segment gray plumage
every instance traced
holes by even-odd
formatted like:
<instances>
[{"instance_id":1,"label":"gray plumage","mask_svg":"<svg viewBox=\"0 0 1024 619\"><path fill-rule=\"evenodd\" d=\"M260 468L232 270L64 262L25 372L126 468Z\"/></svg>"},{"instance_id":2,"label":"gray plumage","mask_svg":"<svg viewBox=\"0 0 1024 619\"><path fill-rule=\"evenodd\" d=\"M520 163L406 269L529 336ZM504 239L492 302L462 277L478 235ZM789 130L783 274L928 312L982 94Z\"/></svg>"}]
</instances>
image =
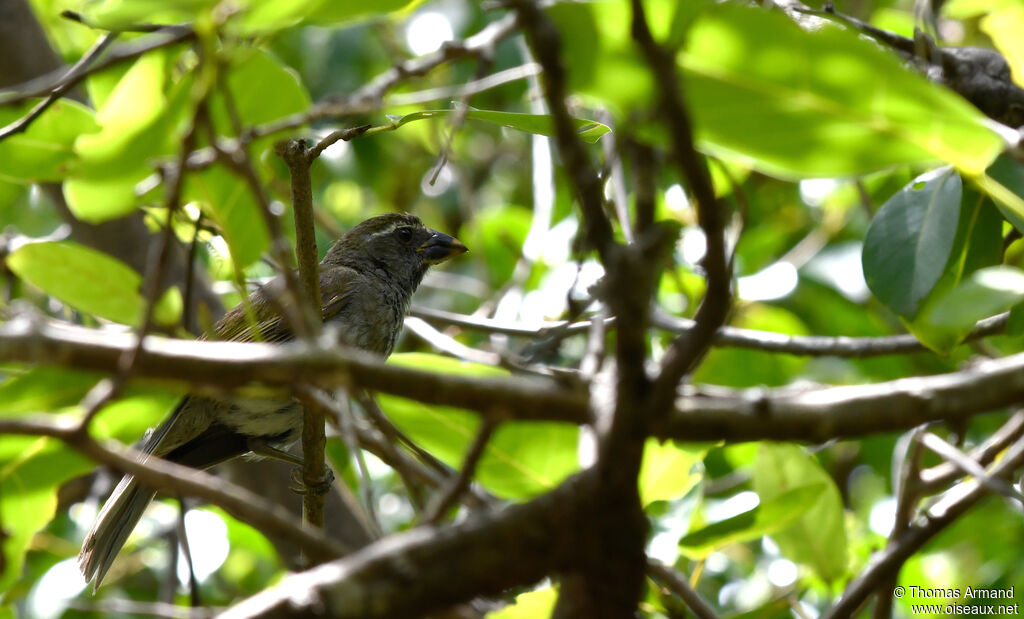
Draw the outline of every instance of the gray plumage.
<instances>
[{"instance_id":1,"label":"gray plumage","mask_svg":"<svg viewBox=\"0 0 1024 619\"><path fill-rule=\"evenodd\" d=\"M336 326L340 343L386 356L392 352L413 294L429 266L466 251L465 246L452 237L425 227L414 215L390 213L363 221L336 241L319 265L323 321ZM187 395L162 425L145 437L141 449L149 457L156 456L194 468L203 469L261 448L285 450L302 435L302 407L292 399L213 398ZM113 491L84 540L78 560L84 576L98 588L113 561L156 493L127 474ZM286 342L294 336L279 311L285 304L284 283L279 277L250 296L247 309L244 302L226 314L215 326L210 339L242 341Z\"/></svg>"}]
</instances>

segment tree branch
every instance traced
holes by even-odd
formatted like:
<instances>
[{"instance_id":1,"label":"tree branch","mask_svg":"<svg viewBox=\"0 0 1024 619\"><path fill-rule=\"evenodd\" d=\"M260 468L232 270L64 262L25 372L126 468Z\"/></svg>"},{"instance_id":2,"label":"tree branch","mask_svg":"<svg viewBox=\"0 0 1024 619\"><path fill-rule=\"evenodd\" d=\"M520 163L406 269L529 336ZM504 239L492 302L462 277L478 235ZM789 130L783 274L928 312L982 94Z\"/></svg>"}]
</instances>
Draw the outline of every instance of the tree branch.
<instances>
[{"instance_id":1,"label":"tree branch","mask_svg":"<svg viewBox=\"0 0 1024 619\"><path fill-rule=\"evenodd\" d=\"M353 555L292 576L233 607L221 616L225 619L316 615L346 618L421 616L480 595L497 594L510 588L532 584L546 576L566 568L576 556L585 537L579 532L593 515L583 507L596 479L584 473L569 479L553 491L524 504L515 505L500 511L479 515L450 527L438 528L423 526L379 541Z\"/></svg>"},{"instance_id":2,"label":"tree branch","mask_svg":"<svg viewBox=\"0 0 1024 619\"><path fill-rule=\"evenodd\" d=\"M377 356L355 349L323 349L314 344L299 341L284 345L253 343L190 341L147 336L135 366L137 376L183 381L197 387L211 387L221 390L256 382L280 386L308 383L330 386L356 385L369 389L403 396L427 403L458 406L490 416L569 422L579 424L589 422L586 396L579 389L538 378L504 377L476 378L427 372L387 364ZM0 325L0 360L63 366L115 373L120 355L137 341L133 335L84 328L17 317Z\"/></svg>"},{"instance_id":3,"label":"tree branch","mask_svg":"<svg viewBox=\"0 0 1024 619\"><path fill-rule=\"evenodd\" d=\"M284 508L268 501L261 496L202 471L143 454L132 448L115 448L112 442L105 446L97 442L86 433L79 432L77 423L44 422L27 419L0 419L0 435L7 434L33 436L48 436L58 439L93 460L123 473L133 475L148 487L196 497L223 508L235 518L267 533L277 535L299 545L304 551L321 560L333 559L347 553L348 549L337 541L326 537L318 531L298 526Z\"/></svg>"},{"instance_id":4,"label":"tree branch","mask_svg":"<svg viewBox=\"0 0 1024 619\"><path fill-rule=\"evenodd\" d=\"M838 602L822 615L822 619L834 619L854 616L861 604L876 590L880 583L926 543L980 501L989 492L985 485L975 480L971 480L958 485L941 501L933 506L922 520L908 528L898 539L876 555L869 566L847 586ZM1024 443L1018 442L1012 446L998 463L989 469L989 476L1006 480L1024 464Z\"/></svg>"}]
</instances>

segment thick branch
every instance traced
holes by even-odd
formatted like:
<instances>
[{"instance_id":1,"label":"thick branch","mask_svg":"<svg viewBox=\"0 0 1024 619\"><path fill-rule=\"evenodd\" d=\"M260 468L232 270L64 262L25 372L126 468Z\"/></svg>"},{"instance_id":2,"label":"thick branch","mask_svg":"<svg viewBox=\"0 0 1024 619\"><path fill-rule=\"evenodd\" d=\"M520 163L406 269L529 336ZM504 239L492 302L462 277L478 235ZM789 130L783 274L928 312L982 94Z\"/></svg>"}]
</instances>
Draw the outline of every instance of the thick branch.
<instances>
[{"instance_id":1,"label":"thick branch","mask_svg":"<svg viewBox=\"0 0 1024 619\"><path fill-rule=\"evenodd\" d=\"M659 112L668 125L673 154L694 196L697 219L706 239L706 251L702 263L706 271L707 292L695 316L693 329L675 339L663 358L653 397L656 409L667 410L675 394L679 380L693 369L710 347L716 333L726 320L731 304L731 272L726 257L723 217L715 195L706 163L696 149L693 129L686 109L682 86L679 80L673 54L661 48L651 36L641 0L633 0L632 35L654 75L659 88Z\"/></svg>"},{"instance_id":2,"label":"thick branch","mask_svg":"<svg viewBox=\"0 0 1024 619\"><path fill-rule=\"evenodd\" d=\"M974 415L1019 403L1024 397L1024 353L989 361L959 372L925 377L914 377L869 385L828 387L803 391L754 389L742 391L715 389L703 395L687 395L677 400L677 407L655 431L658 437L694 441L714 440L749 441L770 439L818 443L837 438L847 438L882 432L906 430L928 422L964 420Z\"/></svg>"},{"instance_id":3,"label":"thick branch","mask_svg":"<svg viewBox=\"0 0 1024 619\"><path fill-rule=\"evenodd\" d=\"M329 616L334 618L419 616L480 595L496 594L516 586L529 585L568 566L580 550L581 532L592 515L583 507L594 480L585 474L571 478L553 491L530 502L472 518L455 526L436 529L424 526L380 540L354 555L287 578L279 584L244 601L221 615L225 619L281 617Z\"/></svg>"},{"instance_id":4,"label":"thick branch","mask_svg":"<svg viewBox=\"0 0 1024 619\"><path fill-rule=\"evenodd\" d=\"M187 382L192 385L228 389L255 382L281 386L308 383L330 386L356 385L377 391L399 395L427 403L457 406L497 417L587 423L589 419L586 396L578 390L535 378L505 377L476 378L427 372L387 364L377 356L358 350L325 350L308 343L296 342L286 345L250 343L189 341L150 336L145 339L135 366L136 375ZM63 366L115 373L120 355L137 341L132 335L33 321L22 318L0 324L0 360Z\"/></svg>"}]
</instances>

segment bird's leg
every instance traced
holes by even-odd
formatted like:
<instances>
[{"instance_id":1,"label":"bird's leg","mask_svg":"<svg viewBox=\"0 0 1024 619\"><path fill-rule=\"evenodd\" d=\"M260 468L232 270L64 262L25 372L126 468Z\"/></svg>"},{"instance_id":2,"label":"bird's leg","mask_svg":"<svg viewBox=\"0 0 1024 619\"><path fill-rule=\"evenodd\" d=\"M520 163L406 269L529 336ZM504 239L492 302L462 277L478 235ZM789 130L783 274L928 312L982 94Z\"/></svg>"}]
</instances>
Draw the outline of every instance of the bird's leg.
<instances>
[{"instance_id":1,"label":"bird's leg","mask_svg":"<svg viewBox=\"0 0 1024 619\"><path fill-rule=\"evenodd\" d=\"M291 477L293 484L290 489L299 494L305 494L309 493L326 494L329 490L334 480L334 475L330 468L326 469L323 479L319 480L312 484L305 482L302 478L302 468L304 464L302 459L288 452L275 448L262 439L258 438L250 438L246 441L250 451L254 454L292 464L299 467L291 470Z\"/></svg>"},{"instance_id":2,"label":"bird's leg","mask_svg":"<svg viewBox=\"0 0 1024 619\"><path fill-rule=\"evenodd\" d=\"M247 438L247 445L250 451L254 454L292 464L299 467L303 466L303 460L295 455L269 445L266 441L260 438Z\"/></svg>"}]
</instances>

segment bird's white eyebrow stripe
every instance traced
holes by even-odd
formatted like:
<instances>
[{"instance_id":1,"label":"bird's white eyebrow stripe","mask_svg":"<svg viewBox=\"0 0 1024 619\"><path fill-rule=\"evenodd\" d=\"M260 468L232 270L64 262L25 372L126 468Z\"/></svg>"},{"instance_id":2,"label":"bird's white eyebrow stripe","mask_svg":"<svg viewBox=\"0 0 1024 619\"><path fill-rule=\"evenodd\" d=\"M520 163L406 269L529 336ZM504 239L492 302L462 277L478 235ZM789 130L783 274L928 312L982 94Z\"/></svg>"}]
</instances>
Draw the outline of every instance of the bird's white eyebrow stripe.
<instances>
[{"instance_id":1,"label":"bird's white eyebrow stripe","mask_svg":"<svg viewBox=\"0 0 1024 619\"><path fill-rule=\"evenodd\" d=\"M385 229L371 234L371 237L374 237L382 235L389 234L393 232L397 229L403 227L413 227L416 225L411 222L397 222Z\"/></svg>"}]
</instances>

